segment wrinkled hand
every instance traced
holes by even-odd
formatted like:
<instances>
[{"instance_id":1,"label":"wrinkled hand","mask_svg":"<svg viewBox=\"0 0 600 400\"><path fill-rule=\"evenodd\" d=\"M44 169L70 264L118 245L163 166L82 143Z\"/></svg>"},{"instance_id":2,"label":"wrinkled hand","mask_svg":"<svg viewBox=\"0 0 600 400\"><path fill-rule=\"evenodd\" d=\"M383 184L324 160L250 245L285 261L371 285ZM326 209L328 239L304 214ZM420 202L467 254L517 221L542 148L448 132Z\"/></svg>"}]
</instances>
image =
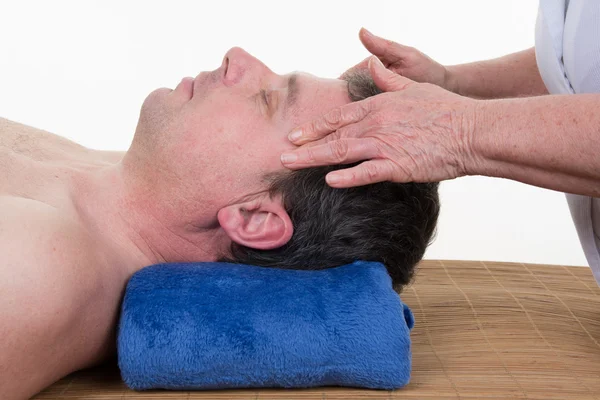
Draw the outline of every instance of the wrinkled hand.
<instances>
[{"instance_id":1,"label":"wrinkled hand","mask_svg":"<svg viewBox=\"0 0 600 400\"><path fill-rule=\"evenodd\" d=\"M446 67L435 61L415 48L405 46L383 38L374 35L367 30L362 28L359 33L359 38L365 47L370 53L379 58L383 65L391 71L417 82L424 83L430 83L455 92L453 80L451 74ZM342 78L353 71L367 69L369 57L342 74Z\"/></svg>"},{"instance_id":2,"label":"wrinkled hand","mask_svg":"<svg viewBox=\"0 0 600 400\"><path fill-rule=\"evenodd\" d=\"M368 68L377 86L387 92L336 108L323 116L299 127L290 133L290 140L301 147L281 157L283 165L291 169L297 169L324 165L345 164L367 160L356 166L327 174L327 182L333 187L353 187L383 181L406 182L434 182L468 175L475 160L471 148L477 100L460 96L433 85L416 82L387 70L375 56L369 60ZM301 138L293 139L294 134L301 134Z\"/></svg>"}]
</instances>

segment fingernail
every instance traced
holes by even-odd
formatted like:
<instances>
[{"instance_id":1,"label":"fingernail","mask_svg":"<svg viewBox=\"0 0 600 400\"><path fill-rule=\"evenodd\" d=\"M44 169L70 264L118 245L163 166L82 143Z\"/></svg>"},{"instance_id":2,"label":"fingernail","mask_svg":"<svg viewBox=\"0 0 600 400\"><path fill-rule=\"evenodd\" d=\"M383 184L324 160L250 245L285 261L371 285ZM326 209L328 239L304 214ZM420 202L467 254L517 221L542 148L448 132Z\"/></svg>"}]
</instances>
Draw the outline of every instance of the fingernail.
<instances>
[{"instance_id":1,"label":"fingernail","mask_svg":"<svg viewBox=\"0 0 600 400\"><path fill-rule=\"evenodd\" d=\"M370 31L363 27L362 28L368 36L373 36L373 35Z\"/></svg>"},{"instance_id":2,"label":"fingernail","mask_svg":"<svg viewBox=\"0 0 600 400\"><path fill-rule=\"evenodd\" d=\"M301 130L297 130L292 132L288 135L289 140L293 142L294 142L301 138L302 134L302 132Z\"/></svg>"},{"instance_id":3,"label":"fingernail","mask_svg":"<svg viewBox=\"0 0 600 400\"><path fill-rule=\"evenodd\" d=\"M369 61L369 67L372 68L381 68L381 67L385 68L385 67L378 57L374 56L373 55Z\"/></svg>"},{"instance_id":4,"label":"fingernail","mask_svg":"<svg viewBox=\"0 0 600 400\"><path fill-rule=\"evenodd\" d=\"M326 178L327 183L331 184L335 184L340 182L341 181L341 177L339 174L331 173L327 175Z\"/></svg>"},{"instance_id":5,"label":"fingernail","mask_svg":"<svg viewBox=\"0 0 600 400\"><path fill-rule=\"evenodd\" d=\"M292 153L285 153L280 156L282 164L283 163L292 163L296 161L298 157L297 156L296 154Z\"/></svg>"}]
</instances>

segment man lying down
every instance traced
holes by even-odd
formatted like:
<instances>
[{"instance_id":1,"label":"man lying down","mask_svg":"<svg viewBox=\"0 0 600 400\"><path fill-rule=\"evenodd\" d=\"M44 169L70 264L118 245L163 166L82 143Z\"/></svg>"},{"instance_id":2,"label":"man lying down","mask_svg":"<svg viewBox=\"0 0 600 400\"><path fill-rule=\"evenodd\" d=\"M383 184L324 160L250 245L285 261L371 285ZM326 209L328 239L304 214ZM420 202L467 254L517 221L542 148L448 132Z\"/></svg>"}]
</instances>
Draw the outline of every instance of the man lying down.
<instances>
[{"instance_id":1,"label":"man lying down","mask_svg":"<svg viewBox=\"0 0 600 400\"><path fill-rule=\"evenodd\" d=\"M398 184L386 182L352 189L332 189L323 180L330 166L292 172L281 165L280 153L293 147L286 135L295 126L340 105L376 94L378 90L366 75L356 74L343 80L322 79L302 73L279 76L239 47L226 53L220 69L182 80L175 89L155 89L144 101L132 145L126 153L90 150L53 134L5 120L0 120L0 284L0 391L5 399L28 398L71 372L95 365L115 355L117 318L126 283L133 273L155 263L227 260L269 267L308 269L333 267L361 259L385 263L397 289L408 283L433 234L439 211L437 184Z\"/></svg>"}]
</instances>

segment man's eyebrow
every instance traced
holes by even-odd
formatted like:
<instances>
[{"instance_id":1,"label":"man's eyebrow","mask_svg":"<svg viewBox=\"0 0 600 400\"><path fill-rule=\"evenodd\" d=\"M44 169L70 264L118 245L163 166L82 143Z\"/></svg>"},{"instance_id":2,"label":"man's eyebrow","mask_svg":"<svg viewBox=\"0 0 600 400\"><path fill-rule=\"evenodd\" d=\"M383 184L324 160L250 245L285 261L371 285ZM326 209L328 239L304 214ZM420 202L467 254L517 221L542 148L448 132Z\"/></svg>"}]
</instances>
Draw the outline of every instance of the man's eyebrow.
<instances>
[{"instance_id":1,"label":"man's eyebrow","mask_svg":"<svg viewBox=\"0 0 600 400\"><path fill-rule=\"evenodd\" d=\"M284 115L287 111L291 107L296 103L298 95L298 73L293 73L288 77L287 90L287 95L284 108Z\"/></svg>"}]
</instances>

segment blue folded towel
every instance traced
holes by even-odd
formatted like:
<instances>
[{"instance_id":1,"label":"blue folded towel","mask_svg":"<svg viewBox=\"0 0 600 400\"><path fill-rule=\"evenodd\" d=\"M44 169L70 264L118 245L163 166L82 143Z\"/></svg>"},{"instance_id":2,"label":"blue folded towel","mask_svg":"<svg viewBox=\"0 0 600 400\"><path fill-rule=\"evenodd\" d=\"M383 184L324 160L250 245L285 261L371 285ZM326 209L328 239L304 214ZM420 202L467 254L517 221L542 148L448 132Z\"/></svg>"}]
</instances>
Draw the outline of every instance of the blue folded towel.
<instances>
[{"instance_id":1,"label":"blue folded towel","mask_svg":"<svg viewBox=\"0 0 600 400\"><path fill-rule=\"evenodd\" d=\"M160 264L145 268L134 274L128 283L123 303L118 335L118 361L123 380L130 388L138 390L157 388L182 390L271 387L347 386L386 389L398 388L407 384L410 377L411 362L410 333L414 320L411 312L392 288L391 280L384 266L379 263L358 261L344 266L316 271L278 269L226 263L196 263Z\"/></svg>"}]
</instances>

